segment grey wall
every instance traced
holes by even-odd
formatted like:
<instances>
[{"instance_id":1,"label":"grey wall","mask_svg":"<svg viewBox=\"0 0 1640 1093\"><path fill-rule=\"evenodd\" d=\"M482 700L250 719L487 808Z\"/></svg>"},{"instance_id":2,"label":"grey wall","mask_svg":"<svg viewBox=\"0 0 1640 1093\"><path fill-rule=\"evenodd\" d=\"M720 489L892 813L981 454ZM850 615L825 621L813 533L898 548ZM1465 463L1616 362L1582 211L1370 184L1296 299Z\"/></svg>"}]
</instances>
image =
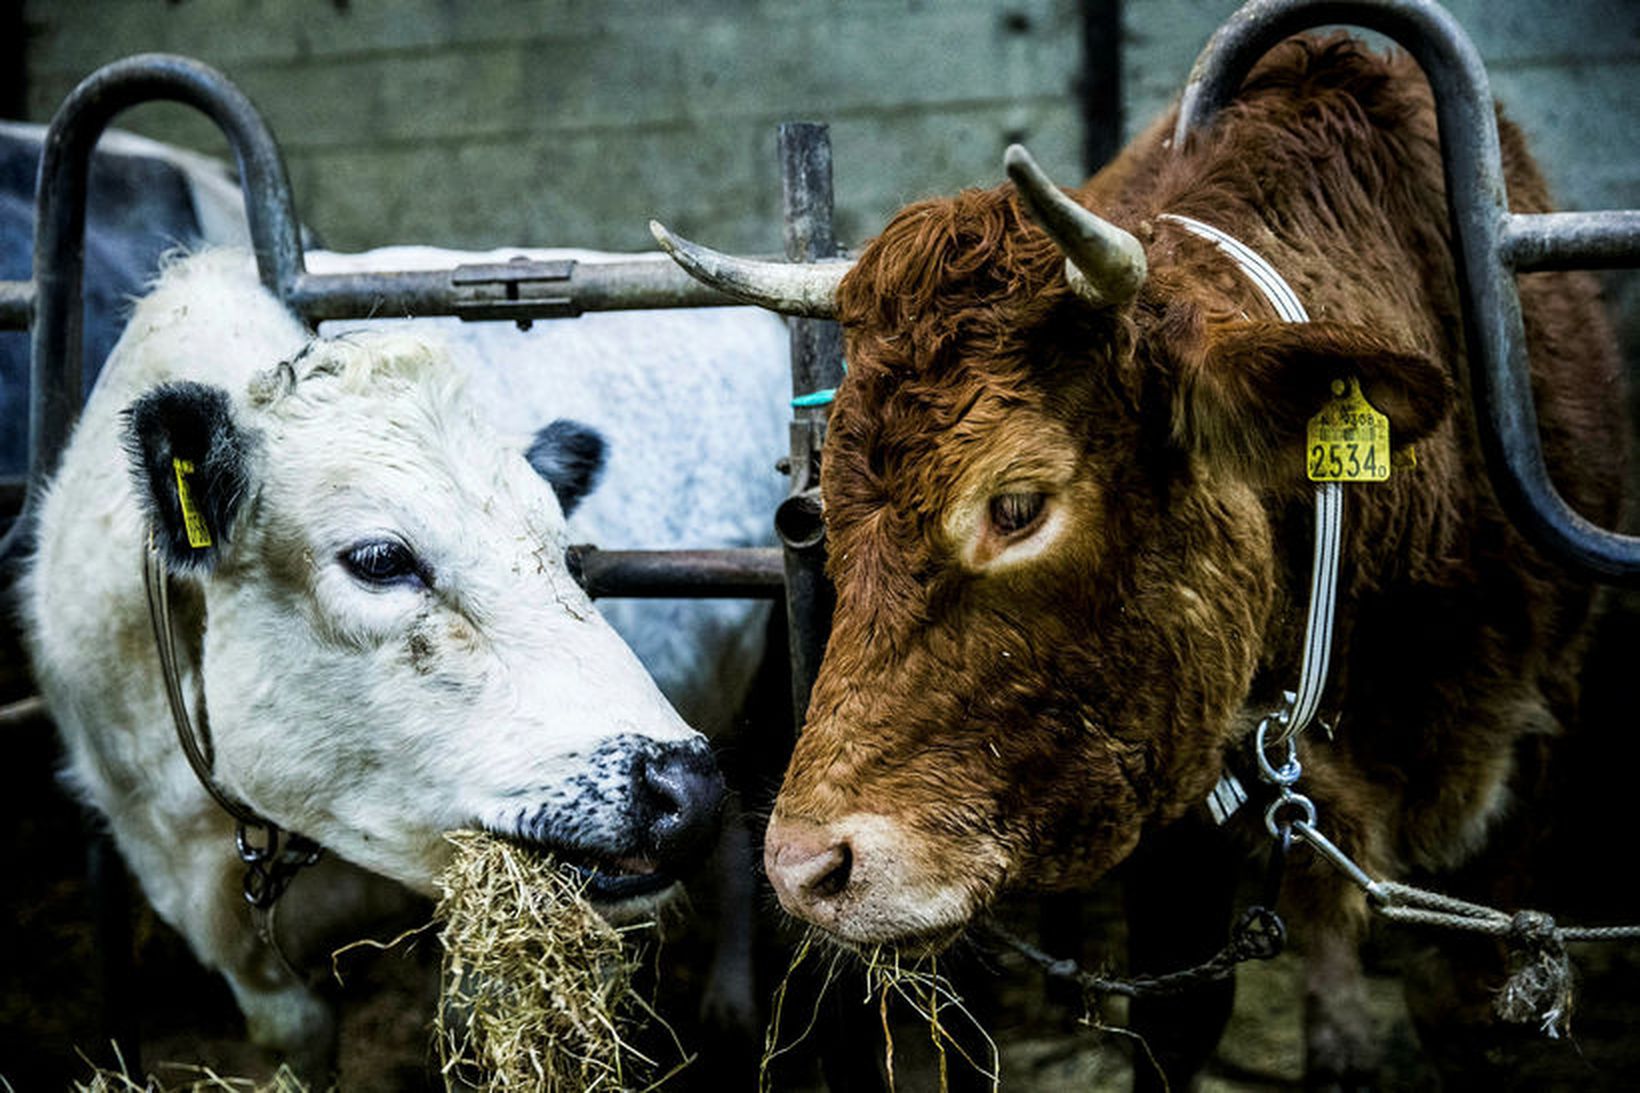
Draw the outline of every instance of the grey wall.
<instances>
[{"instance_id":1,"label":"grey wall","mask_svg":"<svg viewBox=\"0 0 1640 1093\"><path fill-rule=\"evenodd\" d=\"M1022 137L1058 177L1073 178L1080 165L1081 10L1104 0L236 0L25 1L29 114L43 121L76 81L101 62L144 49L190 53L224 69L266 112L286 151L302 214L334 246L348 249L404 240L467 246L526 243L643 248L650 215L729 248L772 251L779 246L773 126L792 117L830 121L836 153L840 237L857 243L906 200L998 180L1001 148ZM1534 139L1561 200L1570 207L1640 207L1640 4L1630 0L1453 0L1452 9L1479 45L1500 95ZM1127 0L1122 10L1122 92L1128 133L1166 106L1208 35L1236 5L1225 0ZM208 125L174 106L133 110L122 122L159 137L221 149Z\"/></svg>"},{"instance_id":2,"label":"grey wall","mask_svg":"<svg viewBox=\"0 0 1640 1093\"><path fill-rule=\"evenodd\" d=\"M1565 0L1552 4L1528 0L1447 0L1446 5L1482 54L1496 96L1527 133L1562 206L1583 209L1640 207L1640 4L1632 0ZM1201 45L1237 5L1220 0L1129 0L1124 11L1124 88L1127 130L1130 136L1176 96Z\"/></svg>"},{"instance_id":3,"label":"grey wall","mask_svg":"<svg viewBox=\"0 0 1640 1093\"><path fill-rule=\"evenodd\" d=\"M774 127L782 119L825 120L833 127L841 238L869 235L895 208L912 198L999 176L1001 152L1010 139L1026 138L1051 162L1076 163L1081 140L1073 83L1079 71L1080 38L1077 0L849 0L698 0L689 4L652 0L181 0L103 0L97 3L27 3L30 113L43 121L76 81L101 62L144 49L194 54L226 71L266 113L285 150L302 215L333 246L349 249L405 240L458 246L526 243L646 248L648 217L660 215L681 230L732 248L777 251L780 245ZM143 107L120 122L165 139L214 144L210 128L174 107Z\"/></svg>"}]
</instances>

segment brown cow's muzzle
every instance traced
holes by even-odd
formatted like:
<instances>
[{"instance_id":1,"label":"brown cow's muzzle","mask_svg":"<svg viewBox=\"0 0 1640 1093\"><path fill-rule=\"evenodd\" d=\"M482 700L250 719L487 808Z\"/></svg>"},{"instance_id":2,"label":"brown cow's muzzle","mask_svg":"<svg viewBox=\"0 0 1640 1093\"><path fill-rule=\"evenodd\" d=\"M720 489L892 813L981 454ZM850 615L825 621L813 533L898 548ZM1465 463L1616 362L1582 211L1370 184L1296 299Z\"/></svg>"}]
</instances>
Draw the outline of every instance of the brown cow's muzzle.
<instances>
[{"instance_id":1,"label":"brown cow's muzzle","mask_svg":"<svg viewBox=\"0 0 1640 1093\"><path fill-rule=\"evenodd\" d=\"M892 944L937 951L956 937L975 912L987 877L1001 872L987 866L986 856L970 857L920 835L885 815L857 812L823 823L775 814L765 836L765 870L785 911L856 945Z\"/></svg>"}]
</instances>

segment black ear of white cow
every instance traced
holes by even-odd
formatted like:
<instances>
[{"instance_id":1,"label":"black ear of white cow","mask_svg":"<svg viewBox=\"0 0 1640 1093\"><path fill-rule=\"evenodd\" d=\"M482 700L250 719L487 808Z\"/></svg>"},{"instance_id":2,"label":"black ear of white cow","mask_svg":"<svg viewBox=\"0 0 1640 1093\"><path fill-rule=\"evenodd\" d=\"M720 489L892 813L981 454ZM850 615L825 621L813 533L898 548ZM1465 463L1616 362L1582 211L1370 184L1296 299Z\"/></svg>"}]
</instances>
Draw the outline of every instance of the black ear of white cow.
<instances>
[{"instance_id":1,"label":"black ear of white cow","mask_svg":"<svg viewBox=\"0 0 1640 1093\"><path fill-rule=\"evenodd\" d=\"M602 435L592 427L570 419L558 419L539 430L525 455L532 466L552 487L567 517L597 485L605 465L607 445Z\"/></svg>"},{"instance_id":2,"label":"black ear of white cow","mask_svg":"<svg viewBox=\"0 0 1640 1093\"><path fill-rule=\"evenodd\" d=\"M170 570L209 570L216 563L249 484L249 435L235 423L230 395L220 388L193 382L177 382L160 385L141 396L125 410L123 440L138 496L149 512L156 541Z\"/></svg>"}]
</instances>

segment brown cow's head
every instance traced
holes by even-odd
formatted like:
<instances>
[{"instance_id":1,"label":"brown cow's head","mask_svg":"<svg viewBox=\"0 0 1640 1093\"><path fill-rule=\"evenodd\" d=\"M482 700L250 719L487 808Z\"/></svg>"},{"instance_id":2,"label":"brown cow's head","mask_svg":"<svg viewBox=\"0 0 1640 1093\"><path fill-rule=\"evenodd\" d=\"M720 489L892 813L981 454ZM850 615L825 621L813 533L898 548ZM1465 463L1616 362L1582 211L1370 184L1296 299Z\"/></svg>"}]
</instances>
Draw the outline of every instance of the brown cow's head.
<instances>
[{"instance_id":1,"label":"brown cow's head","mask_svg":"<svg viewBox=\"0 0 1640 1093\"><path fill-rule=\"evenodd\" d=\"M1448 382L1425 358L1395 351L1364 327L1276 322L1218 254L1147 225L1148 263L1119 262L1104 295L1066 278L1066 251L1033 222L1013 185L908 206L864 252L835 295L850 367L833 406L821 477L837 613L808 714L767 831L765 865L785 908L850 942L943 945L1004 887L1057 888L1088 882L1130 853L1147 824L1175 819L1209 792L1265 652L1280 585L1270 498L1303 496L1302 425L1321 405L1334 378L1355 374L1403 441L1428 432L1446 411Z\"/></svg>"}]
</instances>

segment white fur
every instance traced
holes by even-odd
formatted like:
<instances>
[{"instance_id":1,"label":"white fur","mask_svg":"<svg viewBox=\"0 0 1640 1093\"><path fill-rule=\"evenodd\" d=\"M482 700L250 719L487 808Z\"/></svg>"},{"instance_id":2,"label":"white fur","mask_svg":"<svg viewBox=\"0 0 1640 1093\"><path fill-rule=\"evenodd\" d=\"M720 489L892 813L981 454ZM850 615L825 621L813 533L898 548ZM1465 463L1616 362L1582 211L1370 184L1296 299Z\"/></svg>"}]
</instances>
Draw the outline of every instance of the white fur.
<instances>
[{"instance_id":1,"label":"white fur","mask_svg":"<svg viewBox=\"0 0 1640 1093\"><path fill-rule=\"evenodd\" d=\"M67 742L69 776L102 813L155 908L231 983L254 1029L284 1048L322 1035L327 1015L249 933L227 819L198 786L177 745L162 690L140 575L144 520L118 440L121 410L164 379L194 378L229 390L238 423L259 435L249 493L216 570L176 580L186 693L208 711L219 782L261 813L370 871L427 893L447 856L442 831L479 824L510 831L537 813L569 807L610 787L593 757L617 736L677 741L692 734L670 702L700 728L720 728L745 692L767 608L741 601L609 602L596 611L565 569L564 546L715 547L764 543L783 484L773 466L783 446L788 345L781 321L751 309L597 315L520 330L505 324L328 324L370 328L300 357L294 389L282 393L267 370L301 352L310 335L259 286L244 254L219 252L178 261L137 309L90 399L40 511L38 551L23 593L36 674ZM534 430L560 416L595 426L609 443L605 477L567 526L554 494L520 456ZM432 589L365 587L337 559L355 541L387 534L407 541L436 574ZM445 267L489 256L401 248L364 256L312 256L311 269ZM341 376L306 374L334 357Z\"/></svg>"}]
</instances>

